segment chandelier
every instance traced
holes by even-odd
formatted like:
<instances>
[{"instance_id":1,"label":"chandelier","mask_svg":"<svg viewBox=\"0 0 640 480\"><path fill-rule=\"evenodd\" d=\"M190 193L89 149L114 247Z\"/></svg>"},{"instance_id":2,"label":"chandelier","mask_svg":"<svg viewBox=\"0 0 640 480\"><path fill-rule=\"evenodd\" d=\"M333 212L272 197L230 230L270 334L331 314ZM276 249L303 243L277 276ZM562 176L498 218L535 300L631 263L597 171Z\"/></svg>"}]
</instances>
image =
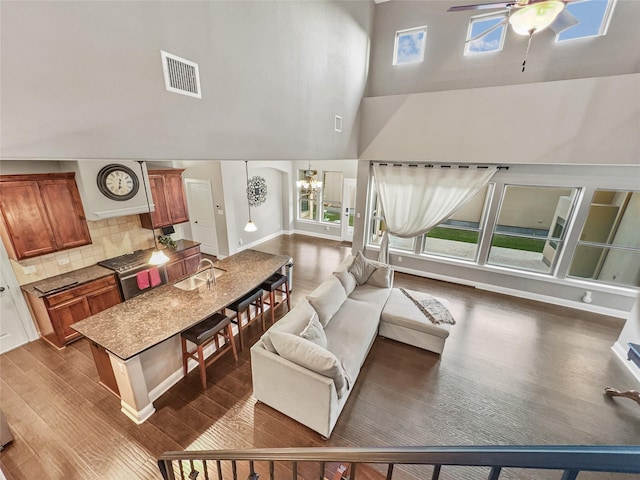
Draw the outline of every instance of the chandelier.
<instances>
[{"instance_id":1,"label":"chandelier","mask_svg":"<svg viewBox=\"0 0 640 480\"><path fill-rule=\"evenodd\" d=\"M311 170L310 160L309 162L308 169L304 171L304 179L296 181L296 185L298 189L306 193L315 192L322 188L323 182L317 180L318 170Z\"/></svg>"}]
</instances>

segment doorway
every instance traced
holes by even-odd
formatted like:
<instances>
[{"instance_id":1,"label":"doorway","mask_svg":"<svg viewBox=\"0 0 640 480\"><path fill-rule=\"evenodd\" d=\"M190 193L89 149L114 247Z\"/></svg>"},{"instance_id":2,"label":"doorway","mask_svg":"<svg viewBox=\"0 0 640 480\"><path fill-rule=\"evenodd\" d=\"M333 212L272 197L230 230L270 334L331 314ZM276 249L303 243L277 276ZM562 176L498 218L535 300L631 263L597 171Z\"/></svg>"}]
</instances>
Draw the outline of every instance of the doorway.
<instances>
[{"instance_id":1,"label":"doorway","mask_svg":"<svg viewBox=\"0 0 640 480\"><path fill-rule=\"evenodd\" d=\"M343 215L341 225L341 236L343 241L353 241L355 214L355 204L357 183L356 179L345 179L343 183L342 208Z\"/></svg>"},{"instance_id":2,"label":"doorway","mask_svg":"<svg viewBox=\"0 0 640 480\"><path fill-rule=\"evenodd\" d=\"M210 182L206 180L190 179L185 179L186 193L189 212L190 225L192 234L192 240L201 243L201 252L217 256L219 252L215 224L213 195Z\"/></svg>"},{"instance_id":3,"label":"doorway","mask_svg":"<svg viewBox=\"0 0 640 480\"><path fill-rule=\"evenodd\" d=\"M29 312L14 274L4 247L0 244L0 354L10 351L30 341L39 338L30 316Z\"/></svg>"}]
</instances>

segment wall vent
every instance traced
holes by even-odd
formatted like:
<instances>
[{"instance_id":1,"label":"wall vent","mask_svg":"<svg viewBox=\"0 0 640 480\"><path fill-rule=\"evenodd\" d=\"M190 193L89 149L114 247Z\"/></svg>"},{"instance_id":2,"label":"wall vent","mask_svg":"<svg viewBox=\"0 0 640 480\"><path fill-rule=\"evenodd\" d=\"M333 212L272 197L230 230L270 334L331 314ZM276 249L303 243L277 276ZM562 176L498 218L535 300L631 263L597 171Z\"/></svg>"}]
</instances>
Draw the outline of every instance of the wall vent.
<instances>
[{"instance_id":1,"label":"wall vent","mask_svg":"<svg viewBox=\"0 0 640 480\"><path fill-rule=\"evenodd\" d=\"M161 50L162 63L166 90L172 92L197 98L201 98L201 91L199 75L198 64Z\"/></svg>"}]
</instances>

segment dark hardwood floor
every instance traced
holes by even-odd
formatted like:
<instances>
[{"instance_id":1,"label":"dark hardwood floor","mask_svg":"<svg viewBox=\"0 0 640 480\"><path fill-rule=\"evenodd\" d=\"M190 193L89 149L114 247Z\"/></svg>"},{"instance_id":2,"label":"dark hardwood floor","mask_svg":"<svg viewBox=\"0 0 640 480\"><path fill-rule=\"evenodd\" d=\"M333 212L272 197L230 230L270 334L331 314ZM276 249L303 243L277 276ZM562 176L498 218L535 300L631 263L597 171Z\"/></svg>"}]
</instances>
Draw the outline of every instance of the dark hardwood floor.
<instances>
[{"instance_id":1,"label":"dark hardwood floor","mask_svg":"<svg viewBox=\"0 0 640 480\"><path fill-rule=\"evenodd\" d=\"M235 365L230 354L207 369L208 389L202 394L196 370L155 402L156 413L143 425L135 425L120 412L119 400L97 384L97 375L86 339L59 351L39 340L0 356L0 405L8 419L16 441L0 454L0 463L7 479L159 479L155 458L168 450L267 447L510 444L640 444L640 407L629 399L610 399L602 394L607 385L625 390L634 388L635 380L614 357L610 347L618 337L623 320L481 291L468 287L396 273L395 285L423 291L448 299L456 322L442 356L378 337L330 440L324 442L319 435L252 398L250 356L246 348ZM259 250L290 255L295 259L292 302L299 302L333 271L350 250L339 242L296 235L283 236L259 246ZM442 478L486 478L486 470L481 474L461 468L443 474ZM395 478L428 478L424 470L405 466ZM560 478L558 474L529 476L524 472L506 472L505 478ZM631 478L622 475L580 474L580 478ZM276 478L291 478L287 465L279 465ZM310 465L301 469L305 478L315 478ZM251 331L252 343L261 334L257 322ZM363 479L376 477L372 470L359 477ZM278 310L278 318L286 313L286 307Z\"/></svg>"}]
</instances>

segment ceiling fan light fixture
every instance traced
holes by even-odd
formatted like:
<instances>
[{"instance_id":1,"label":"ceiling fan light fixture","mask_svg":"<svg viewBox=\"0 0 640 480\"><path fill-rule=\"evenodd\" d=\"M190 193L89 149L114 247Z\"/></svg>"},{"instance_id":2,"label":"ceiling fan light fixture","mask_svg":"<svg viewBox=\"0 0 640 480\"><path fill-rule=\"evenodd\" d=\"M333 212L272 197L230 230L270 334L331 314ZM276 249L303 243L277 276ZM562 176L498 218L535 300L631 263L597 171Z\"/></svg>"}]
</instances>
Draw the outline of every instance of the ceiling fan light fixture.
<instances>
[{"instance_id":1,"label":"ceiling fan light fixture","mask_svg":"<svg viewBox=\"0 0 640 480\"><path fill-rule=\"evenodd\" d=\"M521 35L529 35L543 30L552 24L565 7L565 3L560 0L550 0L530 4L514 11L509 18L509 22L514 32Z\"/></svg>"}]
</instances>

